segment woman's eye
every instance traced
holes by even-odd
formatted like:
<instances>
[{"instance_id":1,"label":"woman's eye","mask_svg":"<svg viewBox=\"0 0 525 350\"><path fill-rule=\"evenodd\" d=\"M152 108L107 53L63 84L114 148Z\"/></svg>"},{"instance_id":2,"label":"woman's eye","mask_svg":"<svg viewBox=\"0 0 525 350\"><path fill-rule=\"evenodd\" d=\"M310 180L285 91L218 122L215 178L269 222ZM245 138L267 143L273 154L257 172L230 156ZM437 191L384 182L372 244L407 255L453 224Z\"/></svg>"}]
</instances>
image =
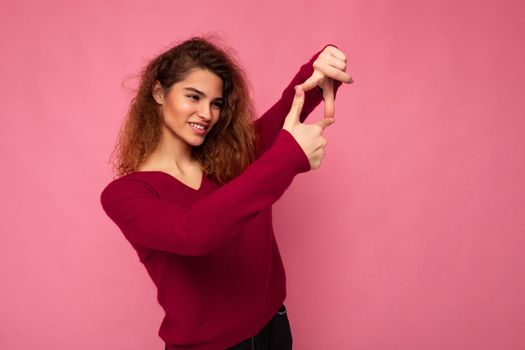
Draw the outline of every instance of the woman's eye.
<instances>
[{"instance_id":1,"label":"woman's eye","mask_svg":"<svg viewBox=\"0 0 525 350\"><path fill-rule=\"evenodd\" d=\"M218 108L222 108L223 103L221 102L214 102L214 106ZM187 95L187 97L188 97L195 100L199 100L199 96L197 95Z\"/></svg>"}]
</instances>

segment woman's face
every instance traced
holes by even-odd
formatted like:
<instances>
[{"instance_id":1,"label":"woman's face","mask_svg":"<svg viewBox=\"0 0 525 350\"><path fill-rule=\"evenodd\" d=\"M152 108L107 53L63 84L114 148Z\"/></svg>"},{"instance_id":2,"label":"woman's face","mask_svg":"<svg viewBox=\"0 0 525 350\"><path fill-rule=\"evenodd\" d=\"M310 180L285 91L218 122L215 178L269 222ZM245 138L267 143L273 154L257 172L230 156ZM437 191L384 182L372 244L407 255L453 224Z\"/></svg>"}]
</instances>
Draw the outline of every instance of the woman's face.
<instances>
[{"instance_id":1,"label":"woman's face","mask_svg":"<svg viewBox=\"0 0 525 350\"><path fill-rule=\"evenodd\" d=\"M165 127L176 137L180 138L190 145L195 146L201 145L206 136L219 118L223 101L223 82L221 78L211 71L204 69L196 68L183 80L173 84L171 90L165 95L162 94L162 90L156 87L153 94L156 101L161 105Z\"/></svg>"}]
</instances>

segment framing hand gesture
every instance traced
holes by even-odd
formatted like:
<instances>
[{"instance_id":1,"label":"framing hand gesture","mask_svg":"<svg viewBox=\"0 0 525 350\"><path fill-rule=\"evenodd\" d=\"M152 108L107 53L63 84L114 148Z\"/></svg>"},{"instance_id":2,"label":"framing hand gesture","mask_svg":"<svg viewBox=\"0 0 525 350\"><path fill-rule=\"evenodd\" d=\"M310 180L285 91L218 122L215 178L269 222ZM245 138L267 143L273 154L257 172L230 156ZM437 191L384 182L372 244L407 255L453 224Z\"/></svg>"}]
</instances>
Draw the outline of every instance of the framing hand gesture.
<instances>
[{"instance_id":1,"label":"framing hand gesture","mask_svg":"<svg viewBox=\"0 0 525 350\"><path fill-rule=\"evenodd\" d=\"M295 96L289 113L286 117L284 122L283 129L287 130L293 136L304 152L309 160L311 169L316 169L320 167L321 160L324 156L324 148L326 147L327 141L322 135L324 129L336 121L332 118L324 118L317 122L312 124L300 123L300 114L304 104L305 94L303 90L298 86L296 90Z\"/></svg>"},{"instance_id":2,"label":"framing hand gesture","mask_svg":"<svg viewBox=\"0 0 525 350\"><path fill-rule=\"evenodd\" d=\"M306 81L299 85L305 92L317 86L323 90L323 98L325 103L324 116L326 118L334 118L335 112L334 92L333 85L333 79L349 84L354 82L352 78L346 71L347 65L347 56L337 48L333 46L327 46L319 55L313 64L314 72Z\"/></svg>"}]
</instances>

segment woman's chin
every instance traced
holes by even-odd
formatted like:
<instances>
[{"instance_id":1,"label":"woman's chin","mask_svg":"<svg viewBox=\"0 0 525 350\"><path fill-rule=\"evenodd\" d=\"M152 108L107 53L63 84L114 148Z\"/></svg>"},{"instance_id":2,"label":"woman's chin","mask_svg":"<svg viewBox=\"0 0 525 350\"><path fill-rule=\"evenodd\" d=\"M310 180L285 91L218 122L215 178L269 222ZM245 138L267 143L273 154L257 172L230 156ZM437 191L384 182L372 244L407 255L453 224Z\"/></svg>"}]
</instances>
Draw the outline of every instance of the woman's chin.
<instances>
[{"instance_id":1,"label":"woman's chin","mask_svg":"<svg viewBox=\"0 0 525 350\"><path fill-rule=\"evenodd\" d=\"M194 146L194 147L202 145L203 141L204 143L205 137L203 136L193 136L186 139L186 142L192 146Z\"/></svg>"}]
</instances>

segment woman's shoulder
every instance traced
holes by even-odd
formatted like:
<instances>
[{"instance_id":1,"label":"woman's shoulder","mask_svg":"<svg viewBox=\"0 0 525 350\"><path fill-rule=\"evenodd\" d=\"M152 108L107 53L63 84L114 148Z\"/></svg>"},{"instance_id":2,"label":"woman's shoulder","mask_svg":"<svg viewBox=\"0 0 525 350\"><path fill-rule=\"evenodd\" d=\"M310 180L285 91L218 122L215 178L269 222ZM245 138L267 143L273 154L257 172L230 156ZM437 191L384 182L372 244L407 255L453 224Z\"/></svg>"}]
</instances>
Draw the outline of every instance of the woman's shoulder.
<instances>
[{"instance_id":1,"label":"woman's shoulder","mask_svg":"<svg viewBox=\"0 0 525 350\"><path fill-rule=\"evenodd\" d=\"M113 179L108 183L104 187L101 194L101 199L117 196L127 196L131 194L144 194L157 195L153 184L154 178L147 176L147 174L143 172L131 172Z\"/></svg>"}]
</instances>

